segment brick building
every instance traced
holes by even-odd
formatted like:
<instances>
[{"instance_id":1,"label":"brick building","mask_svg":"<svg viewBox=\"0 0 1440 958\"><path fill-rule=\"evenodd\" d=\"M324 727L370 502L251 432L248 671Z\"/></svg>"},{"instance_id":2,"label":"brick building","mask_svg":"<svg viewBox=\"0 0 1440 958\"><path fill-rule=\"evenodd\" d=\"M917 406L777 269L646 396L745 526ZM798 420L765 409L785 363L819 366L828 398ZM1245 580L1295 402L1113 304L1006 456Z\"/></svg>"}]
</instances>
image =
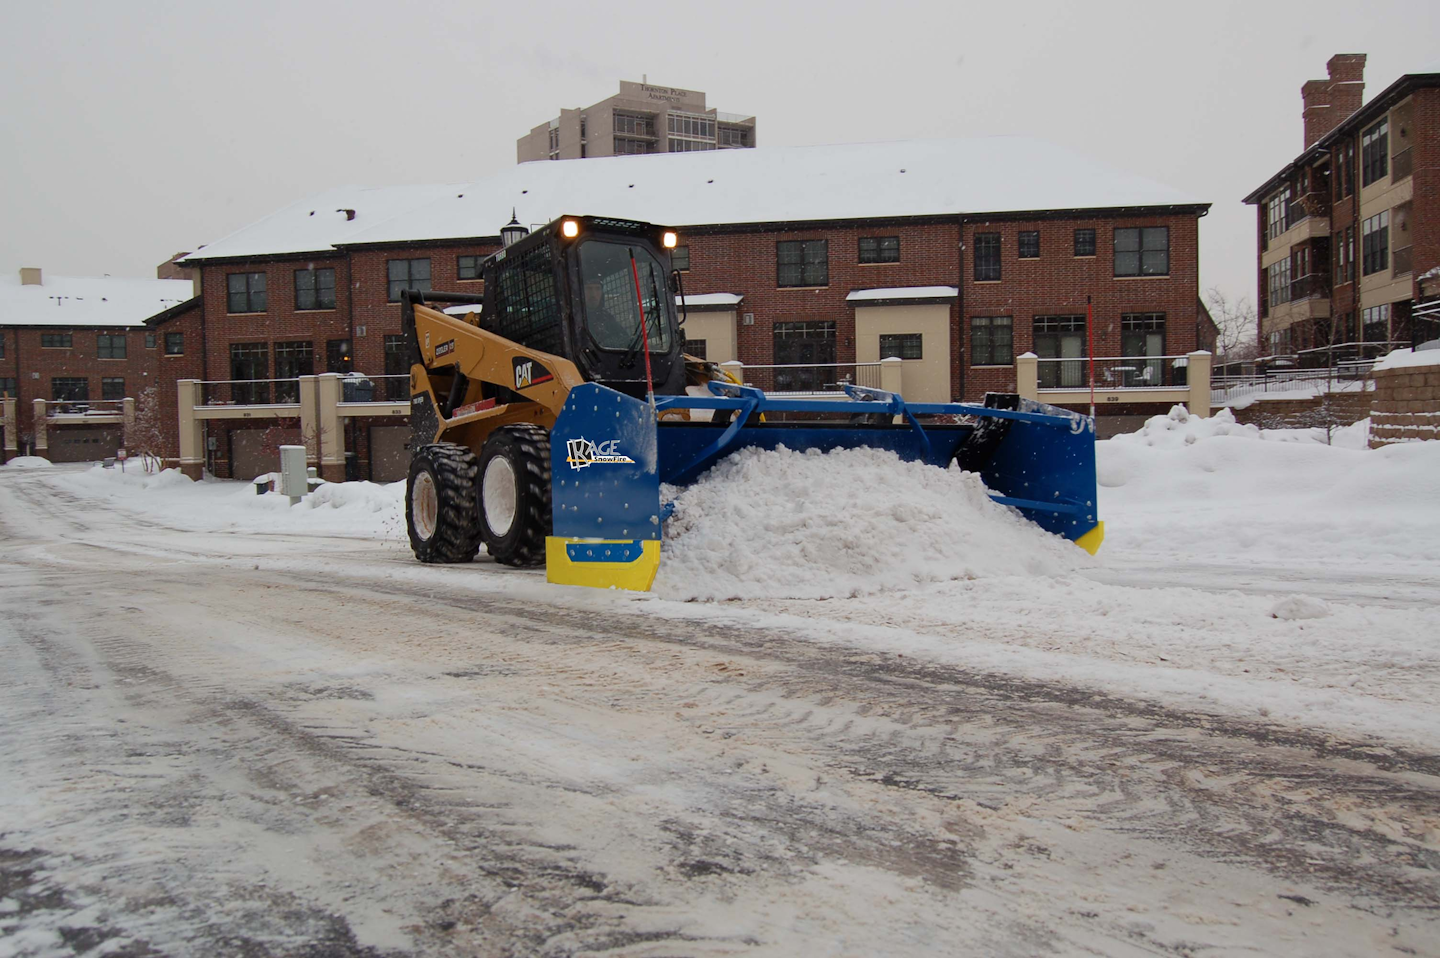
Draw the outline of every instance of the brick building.
<instances>
[{"instance_id":1,"label":"brick building","mask_svg":"<svg viewBox=\"0 0 1440 958\"><path fill-rule=\"evenodd\" d=\"M1209 204L1032 139L1003 138L732 151L523 164L466 185L331 191L288 208L191 254L183 263L200 270L203 307L171 322L198 322L203 380L238 380L219 401L261 402L283 384L262 382L327 371L366 373L381 392L406 390L399 340L399 288L476 289L478 260L499 247L499 228L514 216L534 226L568 213L611 215L678 226L682 237L676 255L689 305L687 346L713 361L739 360L755 371L746 378L772 388L765 365L863 364L891 354L906 360L906 393L915 400L981 399L987 390L1015 390L1014 356L1032 349L1048 359L1085 356L1087 299L1094 307L1093 345L1096 356L1154 356L1158 375L1174 375L1159 359L1213 346L1214 328L1198 299L1198 220ZM390 478L392 470L376 471L368 446L394 445L397 421L351 422L346 440L358 477ZM220 475L232 474L239 423L220 424L210 465ZM1072 363L1048 367L1063 377Z\"/></svg>"},{"instance_id":2,"label":"brick building","mask_svg":"<svg viewBox=\"0 0 1440 958\"><path fill-rule=\"evenodd\" d=\"M25 268L15 276L0 277L0 396L7 397L4 420L0 420L0 455L7 459L23 451L35 451L55 461L76 461L113 455L121 440L120 403L164 379L160 366L165 344L144 322L149 316L193 299L193 283L187 279L148 280L46 276L39 268ZM36 400L43 400L44 422L36 423Z\"/></svg>"},{"instance_id":3,"label":"brick building","mask_svg":"<svg viewBox=\"0 0 1440 958\"><path fill-rule=\"evenodd\" d=\"M1333 358L1368 356L1440 334L1433 312L1440 295L1440 267L1440 73L1406 74L1364 104L1364 54L1337 54L1327 64L1328 79L1307 81L1302 87L1304 150L1244 199L1257 208L1259 347L1274 362L1322 365Z\"/></svg>"},{"instance_id":4,"label":"brick building","mask_svg":"<svg viewBox=\"0 0 1440 958\"><path fill-rule=\"evenodd\" d=\"M704 92L626 81L621 81L619 93L588 107L562 110L559 116L533 128L529 134L517 140L517 161L521 162L674 152L695 152L756 147L756 118L752 115L723 113L707 106Z\"/></svg>"}]
</instances>

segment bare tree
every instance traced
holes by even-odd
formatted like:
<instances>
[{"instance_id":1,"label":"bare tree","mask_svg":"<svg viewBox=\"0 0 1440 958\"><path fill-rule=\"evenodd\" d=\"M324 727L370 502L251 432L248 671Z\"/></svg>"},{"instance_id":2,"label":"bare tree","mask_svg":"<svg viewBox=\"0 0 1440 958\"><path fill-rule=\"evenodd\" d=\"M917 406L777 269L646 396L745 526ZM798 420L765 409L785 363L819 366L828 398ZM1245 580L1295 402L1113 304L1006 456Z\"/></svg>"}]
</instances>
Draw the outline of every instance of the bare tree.
<instances>
[{"instance_id":1,"label":"bare tree","mask_svg":"<svg viewBox=\"0 0 1440 958\"><path fill-rule=\"evenodd\" d=\"M1211 287L1205 294L1206 304L1217 327L1217 353L1227 362L1254 358L1257 353L1257 320L1255 306L1245 297L1232 301L1217 287Z\"/></svg>"},{"instance_id":2,"label":"bare tree","mask_svg":"<svg viewBox=\"0 0 1440 958\"><path fill-rule=\"evenodd\" d=\"M133 430L126 440L141 460L144 471L148 474L159 472L163 465L166 435L162 418L157 385L152 385L145 388L136 399Z\"/></svg>"}]
</instances>

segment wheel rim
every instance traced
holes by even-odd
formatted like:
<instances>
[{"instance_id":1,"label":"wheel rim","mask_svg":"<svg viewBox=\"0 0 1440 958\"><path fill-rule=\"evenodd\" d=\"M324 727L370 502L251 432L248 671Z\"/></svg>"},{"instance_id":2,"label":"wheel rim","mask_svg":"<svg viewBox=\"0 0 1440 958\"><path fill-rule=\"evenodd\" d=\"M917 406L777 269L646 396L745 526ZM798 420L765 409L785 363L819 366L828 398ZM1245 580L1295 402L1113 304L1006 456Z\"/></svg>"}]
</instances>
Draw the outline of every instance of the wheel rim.
<instances>
[{"instance_id":1,"label":"wheel rim","mask_svg":"<svg viewBox=\"0 0 1440 958\"><path fill-rule=\"evenodd\" d=\"M438 518L438 499L434 480L430 472L421 470L415 477L411 492L411 507L412 521L416 531L421 538L428 541L434 536Z\"/></svg>"},{"instance_id":2,"label":"wheel rim","mask_svg":"<svg viewBox=\"0 0 1440 958\"><path fill-rule=\"evenodd\" d=\"M517 490L514 470L509 460L497 455L487 464L482 483L482 504L487 525L494 536L501 537L507 535L513 524L517 509Z\"/></svg>"}]
</instances>

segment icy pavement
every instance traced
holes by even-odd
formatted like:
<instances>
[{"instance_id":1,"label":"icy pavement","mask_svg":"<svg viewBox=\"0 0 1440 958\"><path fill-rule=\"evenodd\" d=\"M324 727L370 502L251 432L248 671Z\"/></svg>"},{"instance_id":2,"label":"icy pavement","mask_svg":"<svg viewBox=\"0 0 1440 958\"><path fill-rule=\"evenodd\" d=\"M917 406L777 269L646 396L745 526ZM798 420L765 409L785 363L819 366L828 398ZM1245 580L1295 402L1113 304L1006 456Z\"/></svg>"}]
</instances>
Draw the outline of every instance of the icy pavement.
<instances>
[{"instance_id":1,"label":"icy pavement","mask_svg":"<svg viewBox=\"0 0 1440 958\"><path fill-rule=\"evenodd\" d=\"M1439 954L1434 916L1440 896L1440 737L1436 730L1436 457L1432 451L1319 447L1306 436L1260 434L1216 420L1153 422L1150 432L1100 446L1108 542L1099 559L1048 559L1051 543L974 568L964 542L994 552L1007 515L991 516L935 554L942 572L820 600L773 583L718 602L552 588L536 572L416 565L404 545L398 488L346 483L295 507L245 486L60 467L0 471L0 655L0 955L878 954ZM924 498L890 519L910 523L953 505ZM874 532L885 530L885 505L856 498Z\"/></svg>"}]
</instances>

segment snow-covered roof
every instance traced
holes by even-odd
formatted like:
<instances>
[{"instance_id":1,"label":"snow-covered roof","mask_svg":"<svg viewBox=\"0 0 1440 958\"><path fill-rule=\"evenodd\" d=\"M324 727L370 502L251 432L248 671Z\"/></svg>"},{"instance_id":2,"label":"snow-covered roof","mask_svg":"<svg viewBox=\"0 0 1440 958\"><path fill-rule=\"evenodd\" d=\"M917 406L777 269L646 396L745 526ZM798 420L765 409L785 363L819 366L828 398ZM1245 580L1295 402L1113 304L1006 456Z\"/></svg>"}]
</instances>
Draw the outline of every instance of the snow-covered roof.
<instances>
[{"instance_id":1,"label":"snow-covered roof","mask_svg":"<svg viewBox=\"0 0 1440 958\"><path fill-rule=\"evenodd\" d=\"M723 306L736 306L743 300L743 294L723 293L693 294L687 294L684 298L684 304L690 307ZM676 304L681 305L681 296L676 295Z\"/></svg>"},{"instance_id":2,"label":"snow-covered roof","mask_svg":"<svg viewBox=\"0 0 1440 958\"><path fill-rule=\"evenodd\" d=\"M43 273L41 285L22 285L18 274L0 276L0 326L107 327L140 327L148 317L194 298L194 289L191 280L59 277Z\"/></svg>"},{"instance_id":3,"label":"snow-covered roof","mask_svg":"<svg viewBox=\"0 0 1440 958\"><path fill-rule=\"evenodd\" d=\"M431 184L372 188L353 186L337 187L290 205L190 254L186 261L254 256L328 252L360 233L445 195L453 197L466 191L465 184Z\"/></svg>"},{"instance_id":4,"label":"snow-covered roof","mask_svg":"<svg viewBox=\"0 0 1440 958\"><path fill-rule=\"evenodd\" d=\"M1200 199L1154 181L1113 168L1058 145L1027 137L993 137L797 147L776 147L522 163L464 185L333 190L280 211L191 255L190 260L325 250L334 246L497 236L514 211L523 224L545 224L562 215L606 215L682 227L1080 209L1205 205ZM337 208L357 209L353 222L333 212Z\"/></svg>"},{"instance_id":5,"label":"snow-covered roof","mask_svg":"<svg viewBox=\"0 0 1440 958\"><path fill-rule=\"evenodd\" d=\"M959 294L959 287L947 286L921 286L915 287L879 288L852 291L846 296L847 301L858 302L881 300L926 299L957 298Z\"/></svg>"}]
</instances>

